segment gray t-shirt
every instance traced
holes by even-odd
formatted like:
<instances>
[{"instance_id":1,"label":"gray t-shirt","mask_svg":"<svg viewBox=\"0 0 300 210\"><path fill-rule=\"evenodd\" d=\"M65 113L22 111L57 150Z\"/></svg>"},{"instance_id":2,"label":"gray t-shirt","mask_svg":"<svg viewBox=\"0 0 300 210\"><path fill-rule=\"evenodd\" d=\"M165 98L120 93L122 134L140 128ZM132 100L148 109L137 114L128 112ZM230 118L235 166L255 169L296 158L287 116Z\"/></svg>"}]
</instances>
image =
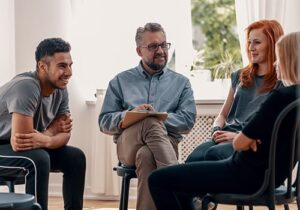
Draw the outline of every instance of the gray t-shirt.
<instances>
[{"instance_id":1,"label":"gray t-shirt","mask_svg":"<svg viewBox=\"0 0 300 210\"><path fill-rule=\"evenodd\" d=\"M232 73L231 78L231 83L234 93L234 100L227 118L224 126L222 130L228 131L237 132L241 131L246 124L251 118L258 110L260 106L266 99L269 93L270 92L260 93L258 91L262 84L265 76L256 76L253 85L250 87L241 87L239 77L241 70L239 70Z\"/></svg>"},{"instance_id":2,"label":"gray t-shirt","mask_svg":"<svg viewBox=\"0 0 300 210\"><path fill-rule=\"evenodd\" d=\"M16 76L10 81L0 88L0 140L9 140L11 135L11 125L12 113L19 113L28 116L33 117L33 128L41 132L45 130L53 120L56 117L65 113L69 113L68 97L68 93L66 89L57 89L48 97L42 97L40 85L35 71L33 72L28 72L22 73Z\"/></svg>"}]
</instances>

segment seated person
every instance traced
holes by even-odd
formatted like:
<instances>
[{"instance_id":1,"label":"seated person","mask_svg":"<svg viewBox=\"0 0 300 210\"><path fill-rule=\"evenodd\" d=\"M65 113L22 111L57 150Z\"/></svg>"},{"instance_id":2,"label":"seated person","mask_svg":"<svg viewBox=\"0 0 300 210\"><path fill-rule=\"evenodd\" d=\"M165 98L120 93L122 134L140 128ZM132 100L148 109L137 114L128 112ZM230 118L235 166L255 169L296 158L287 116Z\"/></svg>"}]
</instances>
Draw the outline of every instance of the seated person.
<instances>
[{"instance_id":1,"label":"seated person","mask_svg":"<svg viewBox=\"0 0 300 210\"><path fill-rule=\"evenodd\" d=\"M299 98L300 82L300 32L295 32L280 38L276 45L276 56L279 69L278 74L278 79L281 79L285 87L273 90L255 115L239 134L235 136L233 142L234 154L230 157L224 160L214 161L203 161L188 163L162 168L155 171L149 176L149 188L154 201L158 210L173 209L171 210L194 209L189 206L185 206L187 202L180 195L184 194L192 196L201 194L212 193L255 193L260 187L264 179L265 170L268 166L269 149L273 126L280 112L289 104ZM295 125L296 115L291 113L289 120L286 120L279 134L280 135L277 144L277 155L282 158L289 150L289 142L291 134L288 129ZM286 171L286 165L284 161L278 161L276 164L278 175L276 179L276 186L280 186L284 181L287 176Z\"/></svg>"},{"instance_id":2,"label":"seated person","mask_svg":"<svg viewBox=\"0 0 300 210\"><path fill-rule=\"evenodd\" d=\"M11 167L20 167L28 169L29 173L26 177L26 193L35 195L38 202L44 210L48 210L48 184L50 171L58 171L63 173L63 194L65 205L65 209L72 210L80 210L83 206L83 199L85 176L86 162L85 155L80 149L67 145L71 135L72 123L69 107L68 93L66 88L69 80L72 75L72 59L70 53L71 48L70 44L59 38L50 38L42 41L37 47L35 55L36 59L36 71L21 73L0 88L0 166Z\"/></svg>"},{"instance_id":3,"label":"seated person","mask_svg":"<svg viewBox=\"0 0 300 210\"><path fill-rule=\"evenodd\" d=\"M195 122L196 114L196 109L190 82L186 77L167 68L168 52L170 45L167 41L165 32L159 23L148 23L143 27L138 27L136 34L136 50L141 59L139 65L131 69L120 73L110 81L99 118L99 124L101 131L107 134L114 135L114 139L117 144L117 153L120 162L127 166L136 166L136 172L138 179L138 187L137 210L156 210L148 189L148 185L147 180L149 175L154 169L163 167L169 165L177 164L178 149L177 145L182 138L181 134L186 133L191 130ZM127 128L122 128L122 123L125 113L130 110L153 110L161 112L168 112L168 117L164 123L153 117L149 117Z\"/></svg>"},{"instance_id":4,"label":"seated person","mask_svg":"<svg viewBox=\"0 0 300 210\"><path fill-rule=\"evenodd\" d=\"M227 158L233 153L232 140L257 110L262 102L264 102L268 94L276 85L276 73L273 64L275 60L275 43L283 34L283 30L280 24L274 20L260 20L249 25L246 30L247 34L247 51L249 63L246 67L231 74L231 86L227 98L224 103L221 110L214 123L210 139L196 147L192 153L188 157L186 162L190 162L206 160L218 160ZM279 83L277 86L281 86Z\"/></svg>"}]
</instances>

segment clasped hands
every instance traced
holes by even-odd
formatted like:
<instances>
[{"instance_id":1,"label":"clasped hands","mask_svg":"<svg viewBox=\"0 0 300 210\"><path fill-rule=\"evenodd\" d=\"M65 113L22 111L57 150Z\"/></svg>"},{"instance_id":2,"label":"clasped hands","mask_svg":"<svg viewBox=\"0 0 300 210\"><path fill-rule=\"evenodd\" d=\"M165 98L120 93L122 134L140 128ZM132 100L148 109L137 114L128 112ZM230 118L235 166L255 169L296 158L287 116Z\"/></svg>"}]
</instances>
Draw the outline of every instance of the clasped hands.
<instances>
[{"instance_id":1,"label":"clasped hands","mask_svg":"<svg viewBox=\"0 0 300 210\"><path fill-rule=\"evenodd\" d=\"M212 140L217 144L229 142L231 142L233 139L237 134L238 133L228 131L224 131L218 130L219 131L215 131L212 136Z\"/></svg>"},{"instance_id":2,"label":"clasped hands","mask_svg":"<svg viewBox=\"0 0 300 210\"><path fill-rule=\"evenodd\" d=\"M238 133L227 131L215 131L212 136L212 140L217 144L229 142L233 142L232 141L237 134L238 136ZM249 148L250 149L255 152L257 151L257 145L262 143L261 142L260 140L254 140L250 143Z\"/></svg>"},{"instance_id":3,"label":"clasped hands","mask_svg":"<svg viewBox=\"0 0 300 210\"><path fill-rule=\"evenodd\" d=\"M47 148L51 140L51 136L53 136L59 133L70 133L72 129L72 119L70 113L66 113L68 114L61 115L54 119L48 127L44 132L40 132L34 129L32 132L28 133L15 133L11 140L11 144L14 151L21 151L33 149L38 148Z\"/></svg>"}]
</instances>

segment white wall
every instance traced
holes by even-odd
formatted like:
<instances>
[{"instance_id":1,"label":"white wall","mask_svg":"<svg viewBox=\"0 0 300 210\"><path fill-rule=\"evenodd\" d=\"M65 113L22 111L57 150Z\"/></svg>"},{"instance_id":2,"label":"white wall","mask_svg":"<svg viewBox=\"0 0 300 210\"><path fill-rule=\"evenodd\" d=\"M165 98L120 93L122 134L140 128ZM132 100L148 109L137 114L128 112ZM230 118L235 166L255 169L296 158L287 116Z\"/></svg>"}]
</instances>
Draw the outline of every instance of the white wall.
<instances>
[{"instance_id":1,"label":"white wall","mask_svg":"<svg viewBox=\"0 0 300 210\"><path fill-rule=\"evenodd\" d=\"M15 55L14 30L14 1L8 0L1 0L0 3L0 86L3 84L12 77L15 73L15 58L14 53Z\"/></svg>"},{"instance_id":2,"label":"white wall","mask_svg":"<svg viewBox=\"0 0 300 210\"><path fill-rule=\"evenodd\" d=\"M15 0L15 35L16 57L16 72L18 73L26 71L30 71L35 70L35 57L34 55L36 47L40 41L46 38L51 37L61 37L65 39L68 39L70 16L71 10L69 2L65 0L27 0L25 1Z\"/></svg>"},{"instance_id":3,"label":"white wall","mask_svg":"<svg viewBox=\"0 0 300 210\"><path fill-rule=\"evenodd\" d=\"M137 65L139 58L136 53L135 39L134 40L137 27L142 26L147 22L160 22L166 31L168 41L172 43L171 52L176 48L177 58L181 58L185 56L189 58L191 57L187 51L192 51L191 28L189 1L175 0L154 0L150 1L146 0L118 0L120 1L104 0L100 1L96 0L90 0L88 1L78 1L75 11L73 9L72 24L72 30L70 37L73 48L73 56L75 63L73 80L77 83L80 88L78 94L82 97L88 98L92 97L97 88L103 89L107 87L109 80L119 72L133 67ZM176 71L185 72L184 67L185 59L181 59L181 63L178 63Z\"/></svg>"}]
</instances>

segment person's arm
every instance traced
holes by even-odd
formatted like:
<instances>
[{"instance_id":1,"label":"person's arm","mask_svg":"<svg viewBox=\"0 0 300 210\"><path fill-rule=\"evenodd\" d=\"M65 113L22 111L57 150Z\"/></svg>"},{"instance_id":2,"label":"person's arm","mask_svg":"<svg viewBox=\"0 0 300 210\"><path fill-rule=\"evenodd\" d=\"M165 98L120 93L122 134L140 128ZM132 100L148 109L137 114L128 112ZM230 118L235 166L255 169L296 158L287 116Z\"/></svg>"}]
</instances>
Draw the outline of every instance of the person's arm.
<instances>
[{"instance_id":1,"label":"person's arm","mask_svg":"<svg viewBox=\"0 0 300 210\"><path fill-rule=\"evenodd\" d=\"M196 118L196 108L195 101L193 95L193 90L192 92L190 81L189 83L188 79L183 90L181 94L179 102L177 108L174 112L168 113L168 117L166 121L165 120L165 125L167 128L168 132L177 133L182 134L187 133L193 128Z\"/></svg>"},{"instance_id":2,"label":"person's arm","mask_svg":"<svg viewBox=\"0 0 300 210\"><path fill-rule=\"evenodd\" d=\"M289 95L280 94L279 91L273 90L268 97L265 102L262 103L259 109L238 135L234 138L233 142L233 146L235 150L239 151L243 151L251 149L256 152L260 144L269 144L271 138L273 127L277 117L281 111L289 102Z\"/></svg>"},{"instance_id":3,"label":"person's arm","mask_svg":"<svg viewBox=\"0 0 300 210\"><path fill-rule=\"evenodd\" d=\"M231 85L228 92L227 96L223 105L219 113L214 122L211 134L212 138L213 136L213 135L216 131L220 131L223 128L229 113L234 101L234 97L236 89L239 83L239 79L240 71L242 70L240 70L233 72L231 75Z\"/></svg>"},{"instance_id":4,"label":"person's arm","mask_svg":"<svg viewBox=\"0 0 300 210\"><path fill-rule=\"evenodd\" d=\"M223 128L224 124L229 113L229 112L234 100L234 91L232 87L230 87L227 97L221 109L219 114L216 118L213 124L213 127L218 127Z\"/></svg>"},{"instance_id":5,"label":"person's arm","mask_svg":"<svg viewBox=\"0 0 300 210\"><path fill-rule=\"evenodd\" d=\"M244 134L241 132L237 134L233 140L233 146L234 150L239 151L245 151L251 149L255 152L257 149L257 144L258 144L262 143L258 140L253 139L248 137Z\"/></svg>"},{"instance_id":6,"label":"person's arm","mask_svg":"<svg viewBox=\"0 0 300 210\"><path fill-rule=\"evenodd\" d=\"M122 99L118 85L118 84L115 80L111 80L109 84L102 106L102 109L99 116L98 121L99 127L101 131L107 134L112 135L120 134L122 132L121 125L121 121L124 117L125 113L129 110L124 110L122 106Z\"/></svg>"},{"instance_id":7,"label":"person's arm","mask_svg":"<svg viewBox=\"0 0 300 210\"><path fill-rule=\"evenodd\" d=\"M211 134L212 139L217 143L220 143L229 141L233 139L236 135L236 133L227 131L222 131L222 129L224 126L225 122L230 110L234 100L234 91L231 85L227 97L223 105L219 114L216 118L213 125L212 129Z\"/></svg>"},{"instance_id":8,"label":"person's arm","mask_svg":"<svg viewBox=\"0 0 300 210\"><path fill-rule=\"evenodd\" d=\"M12 121L11 140L11 144L14 151L19 151L28 150L36 148L58 148L68 143L70 137L71 125L71 119L67 120L68 123L65 123L61 129L61 130L57 129L54 131L52 126L52 131L48 130L44 133L41 133L33 129L33 119L32 117L17 113L13 112L12 115ZM59 127L59 124L54 123L53 126ZM62 121L57 119L57 123ZM63 133L62 130L66 130Z\"/></svg>"},{"instance_id":9,"label":"person's arm","mask_svg":"<svg viewBox=\"0 0 300 210\"><path fill-rule=\"evenodd\" d=\"M231 108L234 102L235 89L236 89L238 78L238 72L234 72L231 76L232 83L229 89L229 91L226 99L221 109L219 114L216 118L213 125L211 133L211 137L214 142L217 143L221 143L226 142L234 140L233 139L237 134L238 133L228 131L224 131L222 130L223 128Z\"/></svg>"}]
</instances>

